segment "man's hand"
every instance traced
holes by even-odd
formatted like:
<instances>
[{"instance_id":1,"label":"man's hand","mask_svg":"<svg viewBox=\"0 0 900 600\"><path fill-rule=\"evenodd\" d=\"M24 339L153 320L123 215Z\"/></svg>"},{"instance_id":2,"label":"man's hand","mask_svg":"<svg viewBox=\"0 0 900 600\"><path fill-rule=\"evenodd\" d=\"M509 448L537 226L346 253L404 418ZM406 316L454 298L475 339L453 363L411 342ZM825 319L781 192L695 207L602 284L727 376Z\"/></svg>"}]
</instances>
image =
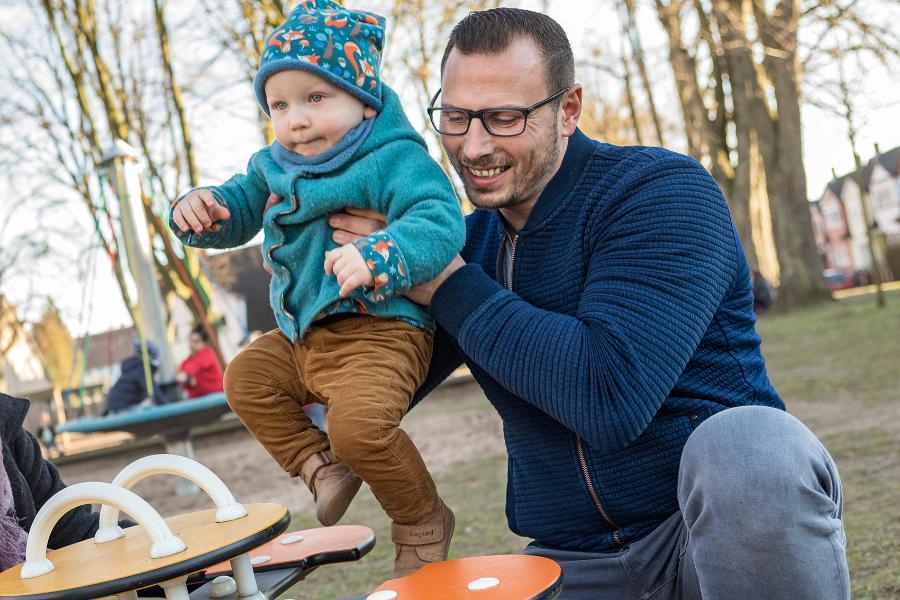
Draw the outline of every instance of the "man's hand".
<instances>
[{"instance_id":1,"label":"man's hand","mask_svg":"<svg viewBox=\"0 0 900 600\"><path fill-rule=\"evenodd\" d=\"M374 278L359 250L353 244L346 244L338 248L331 250L325 253L324 267L326 274L336 276L341 287L339 293L341 297L346 297L350 292L359 287L374 287Z\"/></svg>"},{"instance_id":2,"label":"man's hand","mask_svg":"<svg viewBox=\"0 0 900 600\"><path fill-rule=\"evenodd\" d=\"M338 213L329 217L329 225L334 229L332 237L337 244L347 244L381 230L386 227L386 216L371 210L347 207L344 213Z\"/></svg>"},{"instance_id":3,"label":"man's hand","mask_svg":"<svg viewBox=\"0 0 900 600\"><path fill-rule=\"evenodd\" d=\"M425 306L429 306L435 292L451 275L466 264L464 260L457 254L449 265L436 277L431 281L412 287L403 294L412 301Z\"/></svg>"},{"instance_id":4,"label":"man's hand","mask_svg":"<svg viewBox=\"0 0 900 600\"><path fill-rule=\"evenodd\" d=\"M174 208L172 216L174 222L183 234L191 230L198 234L208 230L213 230L212 226L219 221L230 219L230 211L218 203L210 190L206 189L192 191L182 198Z\"/></svg>"}]
</instances>

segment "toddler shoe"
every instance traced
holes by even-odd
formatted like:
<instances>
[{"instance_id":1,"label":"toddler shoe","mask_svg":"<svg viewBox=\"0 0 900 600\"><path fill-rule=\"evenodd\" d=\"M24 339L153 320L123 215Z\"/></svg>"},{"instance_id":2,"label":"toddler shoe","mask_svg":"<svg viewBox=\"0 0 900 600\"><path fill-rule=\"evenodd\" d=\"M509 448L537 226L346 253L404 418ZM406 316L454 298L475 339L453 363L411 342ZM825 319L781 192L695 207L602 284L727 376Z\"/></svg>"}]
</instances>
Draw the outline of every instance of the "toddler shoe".
<instances>
[{"instance_id":1,"label":"toddler shoe","mask_svg":"<svg viewBox=\"0 0 900 600\"><path fill-rule=\"evenodd\" d=\"M392 526L392 539L395 543L396 551L393 574L395 578L409 575L428 563L447 560L450 542L455 528L455 516L451 509L439 498L438 503L432 513L417 523L405 525L394 522Z\"/></svg>"},{"instance_id":2,"label":"toddler shoe","mask_svg":"<svg viewBox=\"0 0 900 600\"><path fill-rule=\"evenodd\" d=\"M301 469L300 477L306 483L313 495L316 506L316 516L320 523L325 526L335 525L344 514L361 486L362 480L347 467L336 460L333 454L329 449L315 454L305 461Z\"/></svg>"}]
</instances>

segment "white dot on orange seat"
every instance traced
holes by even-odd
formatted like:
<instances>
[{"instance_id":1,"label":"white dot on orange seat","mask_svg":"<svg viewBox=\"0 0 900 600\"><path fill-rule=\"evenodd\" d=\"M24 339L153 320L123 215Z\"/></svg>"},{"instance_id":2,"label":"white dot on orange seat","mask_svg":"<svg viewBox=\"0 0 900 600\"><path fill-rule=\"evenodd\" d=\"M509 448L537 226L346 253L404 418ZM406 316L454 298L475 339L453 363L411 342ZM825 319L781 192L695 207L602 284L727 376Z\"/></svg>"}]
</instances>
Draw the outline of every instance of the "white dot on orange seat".
<instances>
[{"instance_id":1,"label":"white dot on orange seat","mask_svg":"<svg viewBox=\"0 0 900 600\"><path fill-rule=\"evenodd\" d=\"M283 545L287 545L296 543L301 541L305 538L301 535L288 535L281 539L279 543Z\"/></svg>"},{"instance_id":2,"label":"white dot on orange seat","mask_svg":"<svg viewBox=\"0 0 900 600\"><path fill-rule=\"evenodd\" d=\"M391 600L397 597L397 592L390 590L381 590L373 593L367 596L366 600Z\"/></svg>"},{"instance_id":3,"label":"white dot on orange seat","mask_svg":"<svg viewBox=\"0 0 900 600\"><path fill-rule=\"evenodd\" d=\"M489 589L495 587L500 584L500 580L496 578L490 577L486 577L484 578L480 578L473 581L468 584L468 589L473 591Z\"/></svg>"},{"instance_id":4,"label":"white dot on orange seat","mask_svg":"<svg viewBox=\"0 0 900 600\"><path fill-rule=\"evenodd\" d=\"M271 557L267 555L262 555L251 558L251 564L255 566L256 565L264 564L270 561Z\"/></svg>"}]
</instances>

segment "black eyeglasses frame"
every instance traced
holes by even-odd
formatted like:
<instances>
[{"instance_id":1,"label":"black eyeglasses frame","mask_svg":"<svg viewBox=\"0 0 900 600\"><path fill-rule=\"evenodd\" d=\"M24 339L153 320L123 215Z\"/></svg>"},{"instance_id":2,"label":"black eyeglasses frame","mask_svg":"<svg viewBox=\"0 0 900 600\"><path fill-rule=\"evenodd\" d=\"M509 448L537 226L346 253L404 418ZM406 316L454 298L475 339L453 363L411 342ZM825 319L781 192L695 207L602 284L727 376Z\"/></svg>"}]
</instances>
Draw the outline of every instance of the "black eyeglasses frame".
<instances>
[{"instance_id":1,"label":"black eyeglasses frame","mask_svg":"<svg viewBox=\"0 0 900 600\"><path fill-rule=\"evenodd\" d=\"M560 97L572 88L566 87L556 92L550 96L528 107L522 108L516 107L484 109L480 111L471 111L466 109L451 107L434 107L435 102L443 89L438 90L431 100L429 106L426 110L432 127L441 135L452 136L458 136L465 135L468 131L473 118L477 118L487 132L491 135L499 137L515 137L525 132L529 115L536 110ZM491 130L484 118L485 113L518 112L523 115L523 124L522 131L512 134L497 133ZM450 110L466 114L468 118L464 131L457 133L443 133L434 122L433 114L440 110Z\"/></svg>"}]
</instances>

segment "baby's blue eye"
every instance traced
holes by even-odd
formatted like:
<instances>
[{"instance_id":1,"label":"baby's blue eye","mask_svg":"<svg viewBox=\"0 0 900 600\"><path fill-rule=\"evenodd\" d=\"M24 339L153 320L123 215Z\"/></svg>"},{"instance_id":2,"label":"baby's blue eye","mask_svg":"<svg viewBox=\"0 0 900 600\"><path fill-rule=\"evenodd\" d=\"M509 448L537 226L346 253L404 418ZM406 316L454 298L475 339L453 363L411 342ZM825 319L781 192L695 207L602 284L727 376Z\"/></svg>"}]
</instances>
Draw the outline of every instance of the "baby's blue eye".
<instances>
[{"instance_id":1,"label":"baby's blue eye","mask_svg":"<svg viewBox=\"0 0 900 600\"><path fill-rule=\"evenodd\" d=\"M324 96L320 94L314 94L310 96L310 101L314 103L316 103L321 102L324 98Z\"/></svg>"},{"instance_id":2,"label":"baby's blue eye","mask_svg":"<svg viewBox=\"0 0 900 600\"><path fill-rule=\"evenodd\" d=\"M277 102L273 104L273 108L276 110L284 110L287 106L288 105L284 102Z\"/></svg>"}]
</instances>

